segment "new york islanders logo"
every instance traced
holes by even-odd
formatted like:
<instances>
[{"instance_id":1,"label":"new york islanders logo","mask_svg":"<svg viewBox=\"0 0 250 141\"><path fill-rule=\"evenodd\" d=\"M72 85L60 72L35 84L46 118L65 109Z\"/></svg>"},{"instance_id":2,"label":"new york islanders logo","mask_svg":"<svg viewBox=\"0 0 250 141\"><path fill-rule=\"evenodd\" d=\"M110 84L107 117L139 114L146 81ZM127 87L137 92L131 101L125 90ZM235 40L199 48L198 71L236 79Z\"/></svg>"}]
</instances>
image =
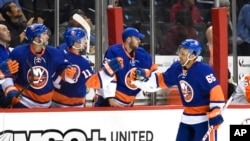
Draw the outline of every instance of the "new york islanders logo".
<instances>
[{"instance_id":1,"label":"new york islanders logo","mask_svg":"<svg viewBox=\"0 0 250 141\"><path fill-rule=\"evenodd\" d=\"M129 89L134 90L138 89L135 85L131 84L132 79L131 75L131 71L136 68L133 68L131 69L126 73L125 78L124 80L126 85Z\"/></svg>"},{"instance_id":2,"label":"new york islanders logo","mask_svg":"<svg viewBox=\"0 0 250 141\"><path fill-rule=\"evenodd\" d=\"M27 74L27 80L32 81L30 80L34 80L31 82L31 87L35 89L40 89L42 88L47 84L48 80L48 72L44 67L40 66L33 66L31 71L31 69L30 68ZM33 74L32 72L33 70Z\"/></svg>"},{"instance_id":3,"label":"new york islanders logo","mask_svg":"<svg viewBox=\"0 0 250 141\"><path fill-rule=\"evenodd\" d=\"M181 89L184 99L186 102L190 102L193 98L194 95L192 87L189 85L191 84L189 84L185 81L182 80L178 83L180 83Z\"/></svg>"}]
</instances>

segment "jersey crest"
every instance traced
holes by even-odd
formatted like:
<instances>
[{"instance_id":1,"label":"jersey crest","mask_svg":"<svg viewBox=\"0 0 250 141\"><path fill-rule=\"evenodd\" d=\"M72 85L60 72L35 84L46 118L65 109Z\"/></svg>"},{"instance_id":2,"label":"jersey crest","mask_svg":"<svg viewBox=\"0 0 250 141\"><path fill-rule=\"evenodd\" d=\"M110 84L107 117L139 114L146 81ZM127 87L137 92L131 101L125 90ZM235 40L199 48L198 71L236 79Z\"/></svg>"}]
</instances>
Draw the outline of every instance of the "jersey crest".
<instances>
[{"instance_id":1,"label":"jersey crest","mask_svg":"<svg viewBox=\"0 0 250 141\"><path fill-rule=\"evenodd\" d=\"M49 75L47 69L43 68L45 67L39 66L33 66L31 71L31 69L28 70L27 76L27 80L32 81L30 80L34 80L31 82L31 87L35 89L40 89L44 87L48 83L48 79ZM31 72L32 70L33 72L33 73Z\"/></svg>"},{"instance_id":2,"label":"jersey crest","mask_svg":"<svg viewBox=\"0 0 250 141\"><path fill-rule=\"evenodd\" d=\"M183 80L182 80L178 83L180 83L182 94L184 98L184 99L186 102L190 102L193 98L194 94L193 89L189 83Z\"/></svg>"},{"instance_id":3,"label":"jersey crest","mask_svg":"<svg viewBox=\"0 0 250 141\"><path fill-rule=\"evenodd\" d=\"M126 73L124 81L125 81L125 84L129 89L134 90L138 89L137 86L136 86L133 84L131 84L132 79L131 76L131 71L136 68L133 68L131 69Z\"/></svg>"}]
</instances>

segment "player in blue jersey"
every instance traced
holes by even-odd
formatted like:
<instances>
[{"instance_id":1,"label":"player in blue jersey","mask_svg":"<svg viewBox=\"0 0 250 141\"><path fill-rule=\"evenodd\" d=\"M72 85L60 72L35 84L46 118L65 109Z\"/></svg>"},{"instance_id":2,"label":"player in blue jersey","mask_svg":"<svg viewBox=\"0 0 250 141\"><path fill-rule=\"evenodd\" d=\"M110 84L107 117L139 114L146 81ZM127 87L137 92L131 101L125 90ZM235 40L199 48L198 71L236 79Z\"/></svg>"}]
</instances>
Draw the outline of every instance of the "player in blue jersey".
<instances>
[{"instance_id":1,"label":"player in blue jersey","mask_svg":"<svg viewBox=\"0 0 250 141\"><path fill-rule=\"evenodd\" d=\"M85 107L85 102L87 91L87 87L96 88L100 88L108 84L113 78L114 73L108 74L107 67L111 68L114 72L119 70L123 66L117 57L113 59L105 65L102 70L105 70L94 74L92 67L89 61L80 54L81 51L84 50L87 42L87 34L82 28L72 27L66 29L64 33L64 40L67 46L67 47L62 50L65 58L70 62L73 67L75 67L78 72L81 72L79 76L77 76L77 82L73 84L68 83L62 80L61 75L56 73L54 77L54 82L55 92L53 96L52 107ZM62 49L61 46L57 48Z\"/></svg>"},{"instance_id":2,"label":"player in blue jersey","mask_svg":"<svg viewBox=\"0 0 250 141\"><path fill-rule=\"evenodd\" d=\"M0 24L0 85L1 83L0 90L0 107L6 107L8 106L10 102L5 95L4 91L2 88L2 84L3 86L7 83L4 83L7 78L5 77L8 77L17 72L19 67L19 66L18 62L12 60L8 60L9 55L10 51L8 48L8 41L9 43L11 39L10 32L6 26L2 24Z\"/></svg>"},{"instance_id":3,"label":"player in blue jersey","mask_svg":"<svg viewBox=\"0 0 250 141\"><path fill-rule=\"evenodd\" d=\"M150 87L153 89L160 88L165 88L177 85L178 87L184 109L179 127L178 133L175 141L200 141L206 133L211 125L216 129L212 131L207 141L213 141L217 139L217 130L219 126L223 121L223 118L221 114L221 109L225 103L224 95L223 94L222 89L218 81L212 68L207 64L196 60L200 54L202 49L201 44L197 40L189 39L185 39L180 45L177 53L179 57L179 61L174 62L169 69L164 72L160 72L150 73L152 74L147 76L148 70L140 68L132 72L132 79L138 79L142 80L148 78L144 83L150 83Z\"/></svg>"},{"instance_id":4,"label":"player in blue jersey","mask_svg":"<svg viewBox=\"0 0 250 141\"><path fill-rule=\"evenodd\" d=\"M128 27L123 31L122 36L123 44L116 44L109 47L105 54L104 59L104 63L109 60L116 57L122 57L124 64L124 68L118 71L115 75L115 79L105 87L100 90L98 90L96 95L94 99L94 107L105 106L119 107L128 106L133 106L135 99L137 95L141 90L134 85L130 83L130 72L134 69L138 67L148 69L152 71L158 67L153 63L152 58L148 52L141 47L139 47L141 37L144 38L144 35L138 32L138 30L134 28Z\"/></svg>"},{"instance_id":5,"label":"player in blue jersey","mask_svg":"<svg viewBox=\"0 0 250 141\"><path fill-rule=\"evenodd\" d=\"M66 60L64 58L63 54L54 47L48 45L48 41L49 37L46 26L42 24L35 23L27 27L26 32L26 36L29 44L23 44L18 46L10 53L9 58L18 62L20 66L13 83L13 81L8 81L8 85L3 88L7 96L11 100L12 108L47 108L51 106L51 101L53 94L54 90L52 80L51 78L54 72L59 72L64 80L70 83L75 83L78 73L74 67L71 67L70 63Z\"/></svg>"}]
</instances>

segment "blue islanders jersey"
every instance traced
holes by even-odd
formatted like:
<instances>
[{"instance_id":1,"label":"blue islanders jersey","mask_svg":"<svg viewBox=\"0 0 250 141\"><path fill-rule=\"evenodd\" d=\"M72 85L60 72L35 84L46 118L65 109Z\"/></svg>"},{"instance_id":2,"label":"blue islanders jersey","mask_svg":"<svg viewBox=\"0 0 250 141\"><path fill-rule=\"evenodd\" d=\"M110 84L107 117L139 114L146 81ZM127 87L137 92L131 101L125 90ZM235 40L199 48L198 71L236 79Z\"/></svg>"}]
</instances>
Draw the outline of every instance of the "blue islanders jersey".
<instances>
[{"instance_id":1,"label":"blue islanders jersey","mask_svg":"<svg viewBox=\"0 0 250 141\"><path fill-rule=\"evenodd\" d=\"M78 72L81 72L79 76L77 78L77 82L72 84L66 82L62 80L60 74L55 74L54 78L55 93L53 97L53 105L56 107L73 107L71 106L78 107L83 107L85 103L85 97L87 93L87 88L85 84L88 79L94 72L91 66L89 61L83 57L84 56L74 54L69 51L65 47L61 48L59 45L59 49L64 52L63 53L65 58L66 59L70 62L72 66L76 68Z\"/></svg>"},{"instance_id":2,"label":"blue islanders jersey","mask_svg":"<svg viewBox=\"0 0 250 141\"><path fill-rule=\"evenodd\" d=\"M114 45L109 47L105 54L104 59L104 61L107 61L113 58L120 57L124 58L123 59L124 64L124 68L120 70L116 73L116 82L113 83L117 84L106 88L109 91L105 93L105 88L103 94L105 98L108 97L115 97L115 100L119 103L125 106L131 105L134 102L136 95L142 90L131 84L129 78L131 70L137 68L151 69L152 65L153 65L152 58L149 53L142 48L140 47L134 51L133 55L128 54L128 53L125 49L122 44L116 44ZM110 91L113 87L114 91Z\"/></svg>"},{"instance_id":3,"label":"blue islanders jersey","mask_svg":"<svg viewBox=\"0 0 250 141\"><path fill-rule=\"evenodd\" d=\"M8 59L9 53L10 53L8 49L7 49L2 45L0 43L0 64ZM0 84L0 92L2 90L2 86Z\"/></svg>"},{"instance_id":4,"label":"blue islanders jersey","mask_svg":"<svg viewBox=\"0 0 250 141\"><path fill-rule=\"evenodd\" d=\"M223 107L224 103L224 96L221 87L218 82L216 78L215 74L211 67L207 64L198 61L193 64L188 70L184 70L182 66L179 61L176 61L166 72L162 73L156 73L157 86L162 88L166 87L170 87L174 85L177 85L180 93L182 102L184 107L184 110L182 120L183 123L191 124L195 124L203 122L208 120L206 114L211 108L216 107Z\"/></svg>"},{"instance_id":5,"label":"blue islanders jersey","mask_svg":"<svg viewBox=\"0 0 250 141\"><path fill-rule=\"evenodd\" d=\"M70 63L65 60L63 55L60 51L55 48L51 46L46 46L44 50L40 54L36 54L32 49L29 44L25 44L16 47L10 54L10 59L18 61L20 66L18 74L15 80L15 85L19 91L26 87L30 84L30 86L23 93L20 99L20 103L27 107L36 108L46 108L51 106L51 102L54 90L53 83L51 78L54 72L61 73Z\"/></svg>"}]
</instances>

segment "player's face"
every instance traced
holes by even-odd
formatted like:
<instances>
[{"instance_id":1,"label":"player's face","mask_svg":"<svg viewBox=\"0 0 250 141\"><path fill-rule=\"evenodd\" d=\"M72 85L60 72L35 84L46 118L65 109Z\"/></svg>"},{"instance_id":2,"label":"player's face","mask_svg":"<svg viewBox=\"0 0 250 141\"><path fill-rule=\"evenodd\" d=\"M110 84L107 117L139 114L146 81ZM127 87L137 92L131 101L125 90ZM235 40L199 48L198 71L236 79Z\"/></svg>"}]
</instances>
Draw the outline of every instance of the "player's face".
<instances>
[{"instance_id":1,"label":"player's face","mask_svg":"<svg viewBox=\"0 0 250 141\"><path fill-rule=\"evenodd\" d=\"M84 50L86 48L87 44L86 38L82 38L81 40L81 44L79 44L79 49Z\"/></svg>"},{"instance_id":2,"label":"player's face","mask_svg":"<svg viewBox=\"0 0 250 141\"><path fill-rule=\"evenodd\" d=\"M1 24L0 25L0 42L5 43L6 41L6 43L10 41L11 39L10 32L6 26Z\"/></svg>"},{"instance_id":3,"label":"player's face","mask_svg":"<svg viewBox=\"0 0 250 141\"><path fill-rule=\"evenodd\" d=\"M48 45L49 36L47 32L45 32L41 34L41 39L43 43L44 46Z\"/></svg>"},{"instance_id":4,"label":"player's face","mask_svg":"<svg viewBox=\"0 0 250 141\"><path fill-rule=\"evenodd\" d=\"M132 49L133 50L138 48L141 41L140 38L132 36L133 37L128 37L131 38L130 43L129 42L130 49Z\"/></svg>"},{"instance_id":5,"label":"player's face","mask_svg":"<svg viewBox=\"0 0 250 141\"><path fill-rule=\"evenodd\" d=\"M184 65L188 59L189 55L189 50L181 47L177 53L178 57L179 55L179 60L182 65Z\"/></svg>"}]
</instances>

